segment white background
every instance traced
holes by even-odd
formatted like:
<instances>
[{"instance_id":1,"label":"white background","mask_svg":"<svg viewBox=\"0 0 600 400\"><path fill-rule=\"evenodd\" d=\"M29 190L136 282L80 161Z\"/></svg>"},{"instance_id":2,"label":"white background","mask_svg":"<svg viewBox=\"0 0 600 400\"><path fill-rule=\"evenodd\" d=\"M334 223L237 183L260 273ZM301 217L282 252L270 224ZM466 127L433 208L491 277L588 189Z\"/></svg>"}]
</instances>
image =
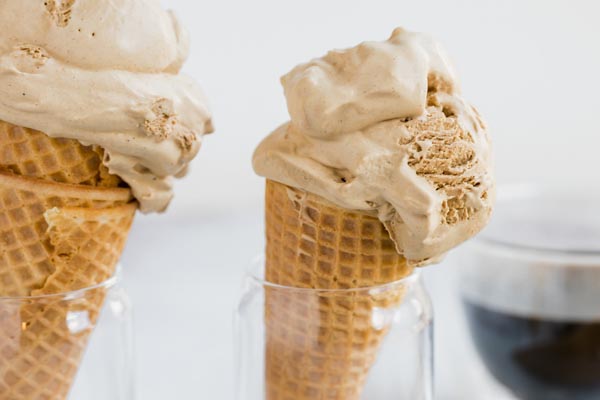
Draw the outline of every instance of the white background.
<instances>
[{"instance_id":1,"label":"white background","mask_svg":"<svg viewBox=\"0 0 600 400\"><path fill-rule=\"evenodd\" d=\"M600 1L496 0L424 1L278 0L201 2L189 0L163 0L164 5L175 10L192 35L191 56L184 70L200 81L210 99L217 133L207 137L189 176L176 184L176 196L168 215L138 217L124 258L127 285L135 301L140 399L232 399L233 357L231 331L231 313L245 264L262 249L262 179L254 176L249 162L254 148L262 137L288 118L279 77L297 64L335 48L352 46L363 40L384 40L396 26L432 33L445 45L459 72L465 97L475 104L487 120L495 145L498 182L542 180L598 181L598 173L600 66L599 27ZM455 263L453 257L426 272L437 305L438 399L486 399L477 386L480 382L477 361L469 354L452 285Z\"/></svg>"},{"instance_id":2,"label":"white background","mask_svg":"<svg viewBox=\"0 0 600 400\"><path fill-rule=\"evenodd\" d=\"M498 178L500 182L536 179L594 179L597 148L600 143L600 133L597 128L600 85L600 30L597 19L600 14L600 3L592 0L521 0L387 1L319 0L287 1L281 0L219 1L165 0L164 4L176 11L192 34L191 54L185 70L201 82L211 102L217 132L207 138L189 177L178 186L173 209L192 208L198 212L213 213L215 209L258 204L261 200L261 180L255 177L250 167L251 153L261 138L288 118L279 78L297 64L322 55L329 49L352 46L364 40L385 40L396 26L432 33L445 45L457 68L465 97L479 109L488 122L495 144Z\"/></svg>"}]
</instances>

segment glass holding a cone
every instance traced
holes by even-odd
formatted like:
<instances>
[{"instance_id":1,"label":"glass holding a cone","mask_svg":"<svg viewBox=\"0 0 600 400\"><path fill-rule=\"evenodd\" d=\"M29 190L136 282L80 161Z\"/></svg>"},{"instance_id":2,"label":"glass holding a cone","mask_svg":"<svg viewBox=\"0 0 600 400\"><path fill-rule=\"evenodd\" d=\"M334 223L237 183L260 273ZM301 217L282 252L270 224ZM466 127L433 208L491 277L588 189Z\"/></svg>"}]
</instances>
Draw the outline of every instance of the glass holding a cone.
<instances>
[{"instance_id":1,"label":"glass holding a cone","mask_svg":"<svg viewBox=\"0 0 600 400\"><path fill-rule=\"evenodd\" d=\"M397 29L386 43L365 42L352 49L333 51L321 58L296 67L282 79L291 121L277 128L257 148L253 161L256 172L266 178L266 255L249 274L237 314L238 337L238 399L432 399L431 307L414 269L438 261L444 253L477 234L488 223L495 197L488 132L481 116L458 94L453 71L441 48L430 37ZM474 343L485 366L500 385L493 385L492 399L515 398L526 400L587 400L600 399L600 198L565 187L528 186L500 189L496 215L490 228L464 250L460 281L465 313ZM414 68L418 74L402 74L403 68ZM399 88L413 88L410 96Z\"/></svg>"},{"instance_id":2,"label":"glass holding a cone","mask_svg":"<svg viewBox=\"0 0 600 400\"><path fill-rule=\"evenodd\" d=\"M431 306L419 278L418 268L439 261L447 251L479 232L489 220L494 198L490 141L486 127L478 112L460 96L454 72L440 46L430 36L397 28L386 42L365 42L353 48L333 51L321 58L299 65L281 79L291 120L274 130L257 148L252 162L257 173L266 178L266 248L264 260L250 273L237 311L238 339L238 399L245 399L433 399L432 375Z\"/></svg>"}]
</instances>

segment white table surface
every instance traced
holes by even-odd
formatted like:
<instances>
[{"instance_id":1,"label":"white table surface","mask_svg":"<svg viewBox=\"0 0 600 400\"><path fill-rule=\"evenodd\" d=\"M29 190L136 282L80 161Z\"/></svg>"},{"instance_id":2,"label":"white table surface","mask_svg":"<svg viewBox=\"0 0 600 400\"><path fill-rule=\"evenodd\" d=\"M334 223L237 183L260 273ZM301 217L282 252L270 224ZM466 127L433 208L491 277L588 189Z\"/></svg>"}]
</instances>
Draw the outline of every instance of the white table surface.
<instances>
[{"instance_id":1,"label":"white table surface","mask_svg":"<svg viewBox=\"0 0 600 400\"><path fill-rule=\"evenodd\" d=\"M124 257L124 283L134 304L137 360L138 400L191 399L233 399L234 356L233 352L232 313L245 267L262 249L264 244L262 210L244 213L207 217L140 216L134 225ZM458 257L454 253L439 265L427 268L424 274L435 305L436 387L436 399L461 400L497 400L498 396L486 394L487 379L469 344L456 291L456 266Z\"/></svg>"}]
</instances>

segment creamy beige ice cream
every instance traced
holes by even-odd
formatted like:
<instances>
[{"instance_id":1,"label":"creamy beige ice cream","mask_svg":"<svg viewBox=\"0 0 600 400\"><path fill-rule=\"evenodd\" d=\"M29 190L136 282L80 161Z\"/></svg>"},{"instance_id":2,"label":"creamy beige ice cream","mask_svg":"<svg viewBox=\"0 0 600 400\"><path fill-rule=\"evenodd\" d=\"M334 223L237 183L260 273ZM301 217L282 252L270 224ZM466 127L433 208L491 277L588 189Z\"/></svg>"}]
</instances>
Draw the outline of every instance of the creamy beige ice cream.
<instances>
[{"instance_id":1,"label":"creamy beige ice cream","mask_svg":"<svg viewBox=\"0 0 600 400\"><path fill-rule=\"evenodd\" d=\"M104 162L110 172L121 177L129 185L143 212L162 211L172 198L171 178L185 173L186 167L199 150L201 136L212 131L211 119L203 93L193 79L178 73L188 54L189 39L173 14L162 9L158 0L111 0L110 5L103 1L89 0L54 0L42 1L0 0L0 25L4 33L0 36L0 120L42 131L50 136L75 139L86 145L97 145L105 149Z\"/></svg>"},{"instance_id":2,"label":"creamy beige ice cream","mask_svg":"<svg viewBox=\"0 0 600 400\"><path fill-rule=\"evenodd\" d=\"M422 263L431 261L478 232L486 223L490 215L494 197L491 146L486 127L476 110L461 98L453 69L440 45L427 35L396 29L388 40L383 42L365 42L351 49L331 51L323 57L297 67L282 78L291 121L281 126L261 143L254 154L253 165L258 174L272 180L319 195L344 209L364 211L377 215L387 228L400 253L413 262Z\"/></svg>"}]
</instances>

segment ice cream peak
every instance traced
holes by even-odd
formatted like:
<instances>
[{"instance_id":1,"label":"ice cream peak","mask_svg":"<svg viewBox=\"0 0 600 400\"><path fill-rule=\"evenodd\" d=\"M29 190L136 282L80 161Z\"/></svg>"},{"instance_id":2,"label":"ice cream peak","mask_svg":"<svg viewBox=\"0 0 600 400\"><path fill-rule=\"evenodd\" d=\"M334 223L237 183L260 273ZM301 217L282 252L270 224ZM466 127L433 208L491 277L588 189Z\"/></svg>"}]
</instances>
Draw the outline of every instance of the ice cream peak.
<instances>
[{"instance_id":1,"label":"ice cream peak","mask_svg":"<svg viewBox=\"0 0 600 400\"><path fill-rule=\"evenodd\" d=\"M204 96L194 80L178 72L188 55L189 38L173 14L162 9L158 0L56 0L40 1L0 0L0 24L3 28L0 38L0 120L42 131L50 136L76 139L85 145L98 145L105 149L105 163L111 173L118 175L129 184L143 212L161 211L167 206L172 196L171 179L184 173L187 165L199 150L201 136L212 131L211 120Z\"/></svg>"},{"instance_id":2,"label":"ice cream peak","mask_svg":"<svg viewBox=\"0 0 600 400\"><path fill-rule=\"evenodd\" d=\"M494 194L491 147L486 128L477 111L461 98L453 69L441 47L427 35L396 29L386 42L365 42L351 49L331 51L326 56L298 66L282 78L291 121L279 127L260 144L254 155L253 164L257 173L268 178L321 196L340 207L376 214L385 225L400 252L412 261L422 263L434 259L475 234L485 225L491 212Z\"/></svg>"},{"instance_id":3,"label":"ice cream peak","mask_svg":"<svg viewBox=\"0 0 600 400\"><path fill-rule=\"evenodd\" d=\"M381 121L397 118L416 117L424 112L428 90L428 75L433 74L446 82L452 91L454 84L454 72L439 46L425 35L407 32L399 28L394 31L390 39L384 42L365 42L351 49L331 51L322 58L298 66L282 78L292 123L308 135L316 138L327 139L342 133L360 130Z\"/></svg>"}]
</instances>

